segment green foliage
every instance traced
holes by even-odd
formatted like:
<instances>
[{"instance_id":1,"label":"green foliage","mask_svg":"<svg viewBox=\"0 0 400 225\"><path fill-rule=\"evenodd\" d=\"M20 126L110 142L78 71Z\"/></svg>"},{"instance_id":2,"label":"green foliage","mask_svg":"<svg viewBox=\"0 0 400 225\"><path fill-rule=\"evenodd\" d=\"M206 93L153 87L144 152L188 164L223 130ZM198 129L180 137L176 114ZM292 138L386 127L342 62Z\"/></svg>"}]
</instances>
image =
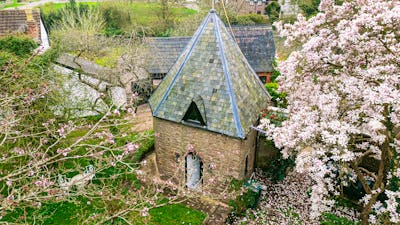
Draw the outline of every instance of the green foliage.
<instances>
[{"instance_id":1,"label":"green foliage","mask_svg":"<svg viewBox=\"0 0 400 225\"><path fill-rule=\"evenodd\" d=\"M86 197L78 196L74 202L64 201L44 204L39 208L28 208L26 211L18 210L9 213L0 220L19 224L25 223L30 224L39 223L45 225L55 225L70 224L72 225L87 224L88 218L104 212L105 209L112 210L120 207L118 202L105 202L101 200L90 201ZM150 224L168 225L181 224L201 225L206 217L204 213L190 208L182 204L171 204L149 210L150 218ZM135 219L135 224L149 224L145 221L149 218L136 216ZM117 220L116 223L105 223L108 224L119 224Z\"/></svg>"},{"instance_id":2,"label":"green foliage","mask_svg":"<svg viewBox=\"0 0 400 225\"><path fill-rule=\"evenodd\" d=\"M24 5L18 2L20 1L16 0L13 0L12 3L8 4L7 4L3 6L0 5L0 9L2 8L4 9L9 8L13 8L18 7ZM4 2L6 0L2 1Z\"/></svg>"},{"instance_id":3,"label":"green foliage","mask_svg":"<svg viewBox=\"0 0 400 225\"><path fill-rule=\"evenodd\" d=\"M147 132L149 133L145 132L145 136L146 134L150 135L150 137L146 139L142 142L141 141L141 146L137 151L134 157L134 160L139 161L141 161L145 157L151 152L154 150L154 135L153 137L154 132L152 131Z\"/></svg>"},{"instance_id":4,"label":"green foliage","mask_svg":"<svg viewBox=\"0 0 400 225\"><path fill-rule=\"evenodd\" d=\"M250 25L263 24L267 24L268 22L268 21L265 17L265 16L257 14L251 14L241 15L230 13L228 16L230 24L233 25ZM226 17L222 16L221 18L224 23L227 24Z\"/></svg>"},{"instance_id":5,"label":"green foliage","mask_svg":"<svg viewBox=\"0 0 400 225\"><path fill-rule=\"evenodd\" d=\"M245 184L245 181L243 180L232 179L231 182L230 187L230 191L239 191L241 187Z\"/></svg>"},{"instance_id":6,"label":"green foliage","mask_svg":"<svg viewBox=\"0 0 400 225\"><path fill-rule=\"evenodd\" d=\"M159 4L155 3L124 1L106 1L98 3L77 3L71 1L66 4L47 4L41 8L42 12L42 16L47 29L51 31L58 27L57 25L63 18L62 10L67 11L73 14L75 18L79 18L78 15L86 13L91 8L96 7L104 21L105 21L104 28L101 33L109 37L119 35L130 35L133 33L149 36L170 36L176 28L180 28L181 22L194 15L197 11L186 8L174 6L163 7ZM191 23L191 26L196 27L198 24ZM163 17L159 15L165 15Z\"/></svg>"},{"instance_id":7,"label":"green foliage","mask_svg":"<svg viewBox=\"0 0 400 225\"><path fill-rule=\"evenodd\" d=\"M299 4L299 8L303 11L304 16L307 18L309 18L316 15L318 12L318 7L320 3L320 0L311 0L311 2L303 2Z\"/></svg>"},{"instance_id":8,"label":"green foliage","mask_svg":"<svg viewBox=\"0 0 400 225\"><path fill-rule=\"evenodd\" d=\"M271 79L272 77L272 82L275 82L277 78L281 75L280 71L277 70L277 65L278 67L277 62L276 58L273 62L273 70L272 75Z\"/></svg>"},{"instance_id":9,"label":"green foliage","mask_svg":"<svg viewBox=\"0 0 400 225\"><path fill-rule=\"evenodd\" d=\"M264 171L269 178L274 182L281 181L286 177L287 173L287 171L292 169L295 165L295 159L292 157L285 159L279 151L278 157L272 161L268 170Z\"/></svg>"},{"instance_id":10,"label":"green foliage","mask_svg":"<svg viewBox=\"0 0 400 225\"><path fill-rule=\"evenodd\" d=\"M266 13L269 17L270 22L272 23L278 20L279 20L280 6L278 2L276 1L272 1L265 7L265 11Z\"/></svg>"},{"instance_id":11,"label":"green foliage","mask_svg":"<svg viewBox=\"0 0 400 225\"><path fill-rule=\"evenodd\" d=\"M78 196L74 202L65 201L49 203L45 203L40 206L42 207L34 208L28 208L24 211L18 209L14 211L7 214L3 217L1 221L6 221L11 223L24 224L34 224L40 222L40 224L46 225L59 224L82 224L87 218L95 213L102 213L102 208L97 208L97 204L102 204L100 201L96 204L91 203L89 206L88 202L88 198L82 196Z\"/></svg>"},{"instance_id":12,"label":"green foliage","mask_svg":"<svg viewBox=\"0 0 400 225\"><path fill-rule=\"evenodd\" d=\"M32 54L33 50L38 46L33 40L33 39L27 36L22 35L16 36L12 36L10 35L0 39L0 51L2 51L14 54L18 56L26 56Z\"/></svg>"},{"instance_id":13,"label":"green foliage","mask_svg":"<svg viewBox=\"0 0 400 225\"><path fill-rule=\"evenodd\" d=\"M2 68L8 65L10 61L11 61L11 62L15 60L15 58L14 54L4 51L0 51L0 68Z\"/></svg>"},{"instance_id":14,"label":"green foliage","mask_svg":"<svg viewBox=\"0 0 400 225\"><path fill-rule=\"evenodd\" d=\"M257 206L260 197L260 193L259 191L255 192L253 190L247 189L243 194L238 196L235 200L231 200L230 199L229 204L232 208L232 210L230 214L227 219L227 221L229 224L235 221L236 217L244 216L246 212L246 210L250 208L255 209Z\"/></svg>"},{"instance_id":15,"label":"green foliage","mask_svg":"<svg viewBox=\"0 0 400 225\"><path fill-rule=\"evenodd\" d=\"M277 70L277 62L275 59L273 62L273 70L271 80L273 81L270 83L266 83L265 86L267 90L271 96L272 98L273 103L274 101L275 106L285 108L287 107L286 93L282 92L278 92L278 88L279 86L277 82L276 84L276 79L281 75L280 71Z\"/></svg>"},{"instance_id":16,"label":"green foliage","mask_svg":"<svg viewBox=\"0 0 400 225\"><path fill-rule=\"evenodd\" d=\"M88 12L92 4L82 3L77 3L73 0L70 0L69 3L63 4L52 4L50 3L41 7L42 17L42 18L47 30L49 33L60 24L62 20L68 19L69 18L65 18L65 14L70 14L72 19L73 17L76 21L74 22L79 24L80 16Z\"/></svg>"},{"instance_id":17,"label":"green foliage","mask_svg":"<svg viewBox=\"0 0 400 225\"><path fill-rule=\"evenodd\" d=\"M83 54L81 55L88 59L94 61L98 64L105 67L111 68L115 68L118 62L118 60L121 56L126 50L127 49L121 46L117 46L114 48L105 48L100 50L100 52L96 52L96 54L90 54L88 51L87 54ZM107 27L105 31L104 29L103 32L105 32L106 36L112 36L119 35L117 34L123 31L119 30L113 30L115 31L108 30L107 32Z\"/></svg>"},{"instance_id":18,"label":"green foliage","mask_svg":"<svg viewBox=\"0 0 400 225\"><path fill-rule=\"evenodd\" d=\"M199 225L202 224L207 215L205 213L189 208L182 204L171 204L149 210L150 217L150 224L166 225L185 224Z\"/></svg>"},{"instance_id":19,"label":"green foliage","mask_svg":"<svg viewBox=\"0 0 400 225\"><path fill-rule=\"evenodd\" d=\"M333 214L329 213L324 213L322 216L320 224L323 225L358 225L361 223L357 222L351 221L346 218L342 217L339 217Z\"/></svg>"},{"instance_id":20,"label":"green foliage","mask_svg":"<svg viewBox=\"0 0 400 225\"><path fill-rule=\"evenodd\" d=\"M278 87L279 87L278 83L266 83L265 86L268 92L271 96L273 102L275 106L283 108L286 108L287 106L286 93L284 92L278 92Z\"/></svg>"},{"instance_id":21,"label":"green foliage","mask_svg":"<svg viewBox=\"0 0 400 225\"><path fill-rule=\"evenodd\" d=\"M131 13L131 9L128 7L126 7L126 3L117 1L108 1L110 2L105 2L99 5L101 11L103 15L103 17L106 22L105 28L102 32L107 36L112 36L121 35L125 33L129 28L130 27L132 18Z\"/></svg>"},{"instance_id":22,"label":"green foliage","mask_svg":"<svg viewBox=\"0 0 400 225\"><path fill-rule=\"evenodd\" d=\"M261 112L261 117L270 120L270 122L276 125L277 126L281 126L282 122L286 120L287 119L287 115L284 112L267 109L262 109Z\"/></svg>"}]
</instances>

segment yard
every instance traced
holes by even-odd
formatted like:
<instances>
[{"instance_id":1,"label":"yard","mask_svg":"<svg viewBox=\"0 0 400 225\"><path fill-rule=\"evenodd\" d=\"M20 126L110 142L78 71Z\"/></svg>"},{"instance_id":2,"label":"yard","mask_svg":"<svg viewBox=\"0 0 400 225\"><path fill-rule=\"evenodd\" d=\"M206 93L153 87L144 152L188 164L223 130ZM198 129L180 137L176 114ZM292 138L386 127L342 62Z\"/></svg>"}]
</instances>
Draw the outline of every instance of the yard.
<instances>
[{"instance_id":1,"label":"yard","mask_svg":"<svg viewBox=\"0 0 400 225\"><path fill-rule=\"evenodd\" d=\"M151 188L144 186L136 174L139 167L139 163L153 148L153 132L151 128L151 115L146 107L139 107L138 113L133 117L129 114L124 114L118 125L109 127L108 122L100 123L95 131L87 127L82 127L71 132L57 145L59 149L73 145L81 138L91 132L99 134L110 131L114 134L115 148L122 147L129 143L136 143L139 147L132 153L127 155L125 160L116 162L111 165L100 162L107 158L122 152L116 151L107 153L105 158L80 157L85 155L90 146L102 146L101 139L93 137L79 143L75 151L76 157L72 157L54 164L50 167L57 168L57 172L68 178L73 177L86 167L94 164L96 171L94 179L84 189L74 188L63 194L57 186L50 186L43 196L48 196L51 200L46 200L39 204L23 208L17 207L12 210L4 211L0 220L12 223L69 224L85 224L100 223L107 224L124 223L128 221L138 224L157 224L161 225L168 224L201 224L206 217L204 213L190 208L178 202L171 201L165 196ZM10 165L4 163L0 165L0 170L10 170ZM50 195L66 196L62 198L50 197ZM99 118L93 117L88 119L97 122ZM7 189L3 189L2 195L7 195ZM57 185L57 175L52 178Z\"/></svg>"},{"instance_id":2,"label":"yard","mask_svg":"<svg viewBox=\"0 0 400 225\"><path fill-rule=\"evenodd\" d=\"M0 1L0 10L3 9L12 8L24 5L25 4L20 3L16 0L12 0L12 3L1 3Z\"/></svg>"},{"instance_id":3,"label":"yard","mask_svg":"<svg viewBox=\"0 0 400 225\"><path fill-rule=\"evenodd\" d=\"M121 55L132 57L128 65L140 66L144 57L141 39L148 36L189 35L197 26L196 18L201 13L172 4L165 8L154 3L109 1L104 3L46 4L40 8L54 44L50 50L41 55L34 52L38 44L27 36L8 36L0 40L0 223L33 224L201 224L214 216L229 224L336 224L359 225L400 223L400 97L399 76L400 5L393 1L336 1L322 0L318 16L304 19L284 27L280 34L293 43L291 48L283 46L284 38L276 38L279 60L279 84L266 85L279 108L273 107L268 98L267 110L256 104L255 117L260 118L257 130L264 136L249 146L256 152L257 144L268 139L268 145L277 150L276 159L269 162L265 171L257 170L253 173L247 169L249 158L239 150L234 153L247 158L233 160L232 145L212 137L230 135L213 131L198 142L213 148L209 151L211 159L203 164L196 160L196 173L189 174L188 164L206 148L192 145L192 137L198 126L177 130L167 118L152 130L152 116L149 109L142 106L137 111L134 92L127 107L115 107L108 85L92 80L79 80L98 90L95 101L90 108L96 115L79 118L71 112L84 106L67 107L64 113L56 114L51 106L65 104L68 94L61 93L63 77L54 70L54 62L62 52L75 53L110 68L115 68ZM212 69L209 49L214 53L237 49L221 43L217 46L206 42L214 38L197 38L181 58L184 63L178 69L168 88L157 88L166 92L158 98L163 104L172 98L169 94L185 90L185 83L198 87L202 80L191 80L193 74L209 82L200 91L230 97L223 101L235 109L234 99L250 102L247 91L241 96L220 94L220 87L230 86L231 74L225 73L226 82L215 89L206 75L214 73ZM202 175L216 173L220 166L214 164L216 155L233 162L239 175L245 173L238 181L227 173L235 170L230 165L221 173L226 191L218 192L224 197L212 199L203 195L209 211L203 210L200 203L188 198L200 194L186 187L188 176L203 183ZM154 154L154 137L159 137L157 145L169 147L164 159L166 167L187 181L166 173L166 179L161 180ZM234 52L218 62L220 71L225 71L237 57ZM176 105L196 90L171 101L171 109L160 114L176 113ZM213 26L204 26L199 34L211 27L209 34L220 29L215 19L206 21ZM202 119L202 111L188 98L192 110ZM233 42L229 35L217 36L217 40ZM190 126L178 116L174 125ZM96 108L98 100L106 105L104 112ZM231 113L219 110L222 122ZM182 69L187 62L193 62L197 67ZM14 1L1 7L14 7L21 3ZM232 77L241 78L242 71L235 71ZM217 191L212 177L206 181ZM83 76L80 66L73 75ZM227 151L213 145L222 143ZM152 165L157 174L147 172ZM244 86L236 85L234 89L245 90ZM203 48L195 48L198 43L205 43ZM209 124L200 128L203 133ZM247 73L254 78L254 70ZM178 144L181 139L189 143ZM235 129L241 125L238 120ZM246 115L239 119L251 118Z\"/></svg>"}]
</instances>

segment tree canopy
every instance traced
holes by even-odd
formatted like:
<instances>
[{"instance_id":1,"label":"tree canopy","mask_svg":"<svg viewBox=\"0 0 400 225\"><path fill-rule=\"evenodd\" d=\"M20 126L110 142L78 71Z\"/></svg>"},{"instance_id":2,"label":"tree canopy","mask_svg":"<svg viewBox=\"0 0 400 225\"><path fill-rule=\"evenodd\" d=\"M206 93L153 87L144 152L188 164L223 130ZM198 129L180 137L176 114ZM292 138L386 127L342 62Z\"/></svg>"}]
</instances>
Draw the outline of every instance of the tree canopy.
<instances>
[{"instance_id":1,"label":"tree canopy","mask_svg":"<svg viewBox=\"0 0 400 225\"><path fill-rule=\"evenodd\" d=\"M302 49L292 53L286 61L281 63L279 67L282 74L278 79L281 91L287 92L288 110L288 119L277 127L264 118L261 126L265 128L285 157L296 156L296 169L301 172L308 172L314 180L315 184L312 188L311 198L314 218L335 205L335 199L346 194L346 188L352 185L359 186L363 194L356 201L362 209L361 214L362 223L382 221L400 222L399 207L398 203L400 198L399 184L400 172L399 164L400 142L400 43L400 1L370 0L344 1L342 5L337 5L334 0L323 0L319 7L320 13L308 20L300 15L294 24L278 24L278 29L282 35L287 37L286 44L303 43Z\"/></svg>"}]
</instances>

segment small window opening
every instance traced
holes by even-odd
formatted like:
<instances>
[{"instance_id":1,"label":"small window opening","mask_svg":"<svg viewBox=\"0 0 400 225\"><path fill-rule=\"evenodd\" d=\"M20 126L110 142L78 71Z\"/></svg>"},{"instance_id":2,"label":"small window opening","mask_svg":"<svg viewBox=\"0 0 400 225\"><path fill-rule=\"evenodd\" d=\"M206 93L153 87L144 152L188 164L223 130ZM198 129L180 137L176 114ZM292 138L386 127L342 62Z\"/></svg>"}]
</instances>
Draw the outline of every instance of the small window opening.
<instances>
[{"instance_id":1,"label":"small window opening","mask_svg":"<svg viewBox=\"0 0 400 225\"><path fill-rule=\"evenodd\" d=\"M194 102L192 102L189 107L184 117L183 118L184 121L189 123L201 126L205 126L205 123L203 118L197 106Z\"/></svg>"},{"instance_id":2,"label":"small window opening","mask_svg":"<svg viewBox=\"0 0 400 225\"><path fill-rule=\"evenodd\" d=\"M150 78L155 79L162 79L167 75L164 73L154 73L149 75L152 77Z\"/></svg>"},{"instance_id":3,"label":"small window opening","mask_svg":"<svg viewBox=\"0 0 400 225\"><path fill-rule=\"evenodd\" d=\"M192 153L190 153L186 156L185 165L185 166L186 187L190 189L198 189L202 187L203 181L202 177L203 175L203 163L201 159L196 155Z\"/></svg>"},{"instance_id":4,"label":"small window opening","mask_svg":"<svg viewBox=\"0 0 400 225\"><path fill-rule=\"evenodd\" d=\"M265 76L261 76L259 77L263 84L264 83L265 84L267 80L267 77Z\"/></svg>"},{"instance_id":5,"label":"small window opening","mask_svg":"<svg viewBox=\"0 0 400 225\"><path fill-rule=\"evenodd\" d=\"M217 89L215 88L214 87L212 92L213 94L217 93Z\"/></svg>"},{"instance_id":6,"label":"small window opening","mask_svg":"<svg viewBox=\"0 0 400 225\"><path fill-rule=\"evenodd\" d=\"M209 58L209 63L213 63L214 61L214 59L212 57L210 60Z\"/></svg>"}]
</instances>

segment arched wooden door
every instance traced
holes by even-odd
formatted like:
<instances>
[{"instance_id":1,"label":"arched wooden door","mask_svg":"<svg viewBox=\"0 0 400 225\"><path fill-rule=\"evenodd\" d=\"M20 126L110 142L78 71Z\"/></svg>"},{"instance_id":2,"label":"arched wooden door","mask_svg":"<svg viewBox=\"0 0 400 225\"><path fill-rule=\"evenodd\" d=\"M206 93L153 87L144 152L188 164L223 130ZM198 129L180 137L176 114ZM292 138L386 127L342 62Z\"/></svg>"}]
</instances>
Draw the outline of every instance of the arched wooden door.
<instances>
[{"instance_id":1,"label":"arched wooden door","mask_svg":"<svg viewBox=\"0 0 400 225\"><path fill-rule=\"evenodd\" d=\"M186 157L186 186L190 189L197 189L201 188L202 180L202 163L199 157L193 154L194 153L189 153Z\"/></svg>"}]
</instances>

